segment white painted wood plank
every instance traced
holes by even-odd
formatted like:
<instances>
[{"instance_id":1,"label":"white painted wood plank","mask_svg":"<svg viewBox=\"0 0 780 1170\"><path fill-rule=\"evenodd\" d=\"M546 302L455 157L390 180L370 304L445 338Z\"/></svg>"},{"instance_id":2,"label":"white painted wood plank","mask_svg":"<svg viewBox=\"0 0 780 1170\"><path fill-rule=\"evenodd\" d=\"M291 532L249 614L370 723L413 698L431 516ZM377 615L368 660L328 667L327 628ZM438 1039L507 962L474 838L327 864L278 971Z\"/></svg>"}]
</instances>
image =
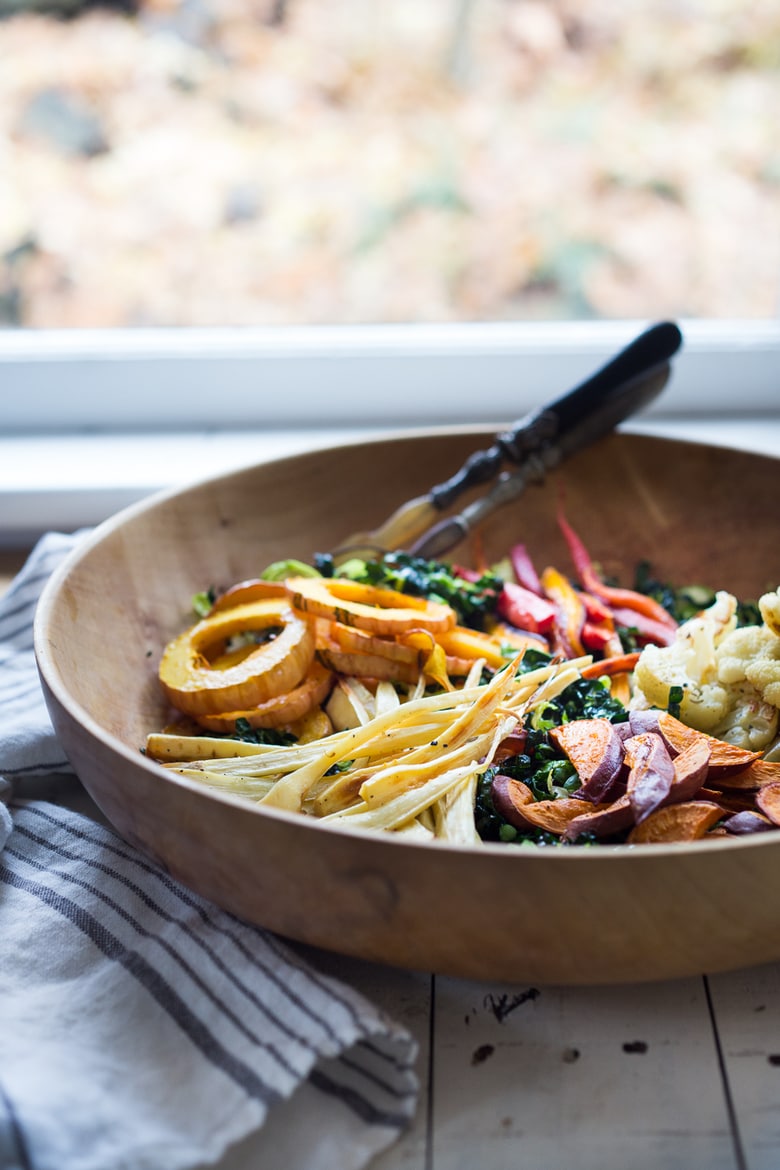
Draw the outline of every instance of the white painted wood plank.
<instances>
[{"instance_id":1,"label":"white painted wood plank","mask_svg":"<svg viewBox=\"0 0 780 1170\"><path fill-rule=\"evenodd\" d=\"M774 964L739 972L709 977L710 992L739 1135L748 1170L776 1170L780 1163L780 965Z\"/></svg>"},{"instance_id":2,"label":"white painted wood plank","mask_svg":"<svg viewBox=\"0 0 780 1170\"><path fill-rule=\"evenodd\" d=\"M525 1170L548 1170L566 1165L586 1170L734 1170L737 1165L703 980L698 979L631 987L533 990L521 987L494 987L440 979L436 983L433 1079L433 1170L502 1170L511 1165Z\"/></svg>"}]
</instances>

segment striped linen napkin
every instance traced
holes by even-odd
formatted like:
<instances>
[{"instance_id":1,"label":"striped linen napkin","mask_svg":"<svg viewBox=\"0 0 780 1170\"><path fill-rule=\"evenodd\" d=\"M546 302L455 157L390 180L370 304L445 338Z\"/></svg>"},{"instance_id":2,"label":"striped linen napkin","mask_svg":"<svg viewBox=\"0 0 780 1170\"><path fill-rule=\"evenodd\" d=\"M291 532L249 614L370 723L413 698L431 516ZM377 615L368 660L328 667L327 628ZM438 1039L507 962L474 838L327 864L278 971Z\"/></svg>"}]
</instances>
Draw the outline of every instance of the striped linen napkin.
<instances>
[{"instance_id":1,"label":"striped linen napkin","mask_svg":"<svg viewBox=\"0 0 780 1170\"><path fill-rule=\"evenodd\" d=\"M322 973L271 934L242 922L180 885L96 819L75 810L91 807L56 740L44 704L33 655L32 622L35 605L47 577L77 538L52 533L41 540L0 604L0 988L0 1170L169 1170L215 1164L271 1170L345 1170L364 1166L410 1124L417 1103L414 1038L354 990ZM47 782L54 800L38 798Z\"/></svg>"}]
</instances>

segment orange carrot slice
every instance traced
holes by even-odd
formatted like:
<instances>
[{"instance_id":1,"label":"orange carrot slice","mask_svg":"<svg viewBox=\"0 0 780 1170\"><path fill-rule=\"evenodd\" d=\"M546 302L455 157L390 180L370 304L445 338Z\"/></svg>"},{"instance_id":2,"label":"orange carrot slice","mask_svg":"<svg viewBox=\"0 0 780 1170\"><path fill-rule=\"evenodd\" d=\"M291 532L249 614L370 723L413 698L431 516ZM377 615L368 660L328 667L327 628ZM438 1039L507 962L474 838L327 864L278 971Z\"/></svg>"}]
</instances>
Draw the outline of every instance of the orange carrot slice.
<instances>
[{"instance_id":1,"label":"orange carrot slice","mask_svg":"<svg viewBox=\"0 0 780 1170\"><path fill-rule=\"evenodd\" d=\"M611 677L617 675L633 671L639 659L639 651L625 654L617 655L594 662L581 670L582 678L593 679L607 676Z\"/></svg>"}]
</instances>

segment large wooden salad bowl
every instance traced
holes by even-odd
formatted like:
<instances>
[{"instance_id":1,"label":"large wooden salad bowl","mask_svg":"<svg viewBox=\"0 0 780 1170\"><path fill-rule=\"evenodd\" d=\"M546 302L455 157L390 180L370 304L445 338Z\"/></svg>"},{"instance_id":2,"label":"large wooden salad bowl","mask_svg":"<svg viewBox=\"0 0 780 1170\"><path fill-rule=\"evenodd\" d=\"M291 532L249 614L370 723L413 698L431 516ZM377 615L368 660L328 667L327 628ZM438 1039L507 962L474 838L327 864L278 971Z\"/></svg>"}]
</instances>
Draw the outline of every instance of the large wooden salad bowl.
<instances>
[{"instance_id":1,"label":"large wooden salad bowl","mask_svg":"<svg viewBox=\"0 0 780 1170\"><path fill-rule=\"evenodd\" d=\"M283 557L308 558L337 545L349 532L375 527L396 505L450 476L470 452L485 445L487 430L455 430L405 434L264 463L128 509L96 530L52 579L39 606L35 645L50 712L65 750L87 789L122 836L164 865L175 877L239 916L303 942L377 961L485 980L585 984L656 979L740 967L780 958L780 837L773 833L684 845L534 848L495 845L467 848L423 844L326 826L311 818L259 807L173 776L141 753L148 732L160 729L169 718L156 675L162 649L190 620L192 594L210 586L225 588ZM486 524L484 546L496 558L521 539L540 562L571 570L554 518L562 484L569 516L605 570L630 584L636 562L649 557L659 574L680 584L698 582L753 598L780 583L780 547L777 502L780 461L711 447L619 433L577 456Z\"/></svg>"}]
</instances>

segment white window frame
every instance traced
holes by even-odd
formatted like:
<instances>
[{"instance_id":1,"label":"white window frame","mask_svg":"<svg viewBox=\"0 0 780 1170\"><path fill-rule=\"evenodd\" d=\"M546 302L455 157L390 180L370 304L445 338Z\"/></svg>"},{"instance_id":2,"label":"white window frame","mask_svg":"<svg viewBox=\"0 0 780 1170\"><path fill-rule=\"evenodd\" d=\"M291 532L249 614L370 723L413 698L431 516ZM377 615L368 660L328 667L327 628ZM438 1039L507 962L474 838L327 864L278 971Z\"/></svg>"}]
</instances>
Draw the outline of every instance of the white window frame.
<instances>
[{"instance_id":1,"label":"white window frame","mask_svg":"<svg viewBox=\"0 0 780 1170\"><path fill-rule=\"evenodd\" d=\"M96 523L150 493L266 459L373 434L430 426L488 424L503 426L581 382L647 326L643 320L539 323L295 327L274 329L70 330L0 332L0 547L22 548L51 528L67 531ZM776 321L679 321L685 339L664 394L625 427L780 455L780 322Z\"/></svg>"},{"instance_id":2,"label":"white window frame","mask_svg":"<svg viewBox=\"0 0 780 1170\"><path fill-rule=\"evenodd\" d=\"M647 325L644 321L582 321L572 322L296 327L263 329L27 330L0 332L0 391L6 435L87 430L167 429L177 431L217 428L328 426L408 426L512 420L581 381ZM649 417L737 415L777 412L780 360L780 321L693 320L679 322L685 339L668 388L647 413Z\"/></svg>"}]
</instances>

